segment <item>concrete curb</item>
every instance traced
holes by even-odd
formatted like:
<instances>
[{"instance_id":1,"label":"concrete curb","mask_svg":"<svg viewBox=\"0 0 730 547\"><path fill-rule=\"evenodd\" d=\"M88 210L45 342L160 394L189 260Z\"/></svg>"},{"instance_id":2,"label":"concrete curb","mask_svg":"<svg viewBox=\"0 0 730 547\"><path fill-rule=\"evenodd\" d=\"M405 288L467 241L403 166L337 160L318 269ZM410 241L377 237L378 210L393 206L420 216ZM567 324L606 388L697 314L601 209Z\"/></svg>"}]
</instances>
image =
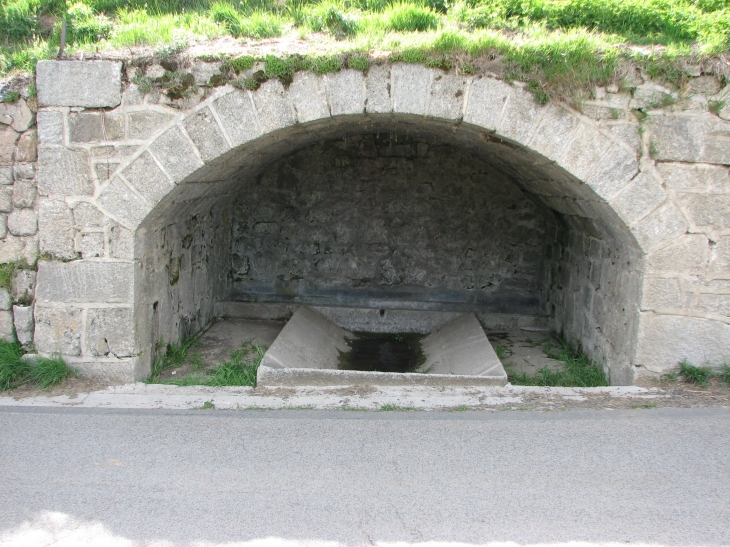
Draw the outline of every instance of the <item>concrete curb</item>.
<instances>
[{"instance_id":1,"label":"concrete curb","mask_svg":"<svg viewBox=\"0 0 730 547\"><path fill-rule=\"evenodd\" d=\"M208 402L218 409L246 410L251 409L381 410L384 405L392 409L437 410L474 408L499 410L518 408L530 398L540 397L550 401L544 404L560 407L571 402L584 401L594 395L611 398L628 398L640 400L650 400L665 396L658 390L632 386L596 388L553 388L514 386L440 387L422 386L400 387L382 386L377 388L368 386L354 387L347 386L282 388L276 389L237 387L176 386L155 384L133 383L77 395L39 396L23 398L0 396L0 407L70 407L124 409L175 409L179 410L201 408Z\"/></svg>"}]
</instances>

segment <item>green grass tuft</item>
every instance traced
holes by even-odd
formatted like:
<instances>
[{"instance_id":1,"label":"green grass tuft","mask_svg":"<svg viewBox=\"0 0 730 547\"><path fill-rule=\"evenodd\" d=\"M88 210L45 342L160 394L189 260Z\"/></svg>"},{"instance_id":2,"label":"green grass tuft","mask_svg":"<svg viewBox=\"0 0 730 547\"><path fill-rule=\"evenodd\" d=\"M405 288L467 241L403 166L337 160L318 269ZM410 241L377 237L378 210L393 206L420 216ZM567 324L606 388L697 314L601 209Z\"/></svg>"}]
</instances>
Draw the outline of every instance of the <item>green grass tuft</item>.
<instances>
[{"instance_id":1,"label":"green grass tuft","mask_svg":"<svg viewBox=\"0 0 730 547\"><path fill-rule=\"evenodd\" d=\"M69 367L61 357L45 358L39 357L31 369L29 377L34 382L42 389L48 389L73 375L74 371Z\"/></svg>"},{"instance_id":2,"label":"green grass tuft","mask_svg":"<svg viewBox=\"0 0 730 547\"><path fill-rule=\"evenodd\" d=\"M508 370L508 379L514 385L526 385L558 387L600 387L609 385L608 380L600 367L592 362L582 351L573 348L565 338L559 338L557 345L548 342L543 346L543 350L548 357L562 362L561 369L553 371L546 367L538 370L535 376L529 376L525 373L515 374Z\"/></svg>"},{"instance_id":3,"label":"green grass tuft","mask_svg":"<svg viewBox=\"0 0 730 547\"><path fill-rule=\"evenodd\" d=\"M9 291L13 289L12 288L13 278L16 267L15 263L6 263L4 264L0 264L0 288L3 288Z\"/></svg>"},{"instance_id":4,"label":"green grass tuft","mask_svg":"<svg viewBox=\"0 0 730 547\"><path fill-rule=\"evenodd\" d=\"M689 364L686 359L680 363L680 373L686 382L697 384L706 387L713 374L713 370L708 367L699 367Z\"/></svg>"},{"instance_id":5,"label":"green grass tuft","mask_svg":"<svg viewBox=\"0 0 730 547\"><path fill-rule=\"evenodd\" d=\"M187 357L189 349L196 343L197 337L188 337L178 344L168 344L165 353L157 356L152 366L151 381L158 377L162 372L181 365Z\"/></svg>"},{"instance_id":6,"label":"green grass tuft","mask_svg":"<svg viewBox=\"0 0 730 547\"><path fill-rule=\"evenodd\" d=\"M61 357L55 357L49 358L39 357L34 361L25 360L21 358L25 353L20 344L16 342L9 342L2 340L0 344L0 391L9 390L29 382L36 383L41 389L48 389L74 374L73 370L64 361Z\"/></svg>"},{"instance_id":7,"label":"green grass tuft","mask_svg":"<svg viewBox=\"0 0 730 547\"><path fill-rule=\"evenodd\" d=\"M401 406L397 404L393 403L385 403L380 405L377 411L414 411L416 407L410 406Z\"/></svg>"},{"instance_id":8,"label":"green grass tuft","mask_svg":"<svg viewBox=\"0 0 730 547\"><path fill-rule=\"evenodd\" d=\"M4 391L18 386L28 379L31 369L30 363L21 359L24 353L20 344L16 342L12 343L2 340L0 343L0 391Z\"/></svg>"},{"instance_id":9,"label":"green grass tuft","mask_svg":"<svg viewBox=\"0 0 730 547\"><path fill-rule=\"evenodd\" d=\"M370 62L366 56L362 55L354 55L349 58L347 62L348 68L355 70L361 71L365 73L369 70Z\"/></svg>"},{"instance_id":10,"label":"green grass tuft","mask_svg":"<svg viewBox=\"0 0 730 547\"><path fill-rule=\"evenodd\" d=\"M394 3L386 10L384 15L387 21L387 29L399 32L422 32L438 28L439 18L438 14L428 7L410 3Z\"/></svg>"},{"instance_id":11,"label":"green grass tuft","mask_svg":"<svg viewBox=\"0 0 730 547\"><path fill-rule=\"evenodd\" d=\"M11 104L16 102L20 99L20 95L18 91L10 91L6 92L2 99L2 102L7 104ZM721 106L720 109L722 108Z\"/></svg>"},{"instance_id":12,"label":"green grass tuft","mask_svg":"<svg viewBox=\"0 0 730 547\"><path fill-rule=\"evenodd\" d=\"M204 385L213 386L248 386L255 387L257 370L265 353L266 349L261 346L255 345L251 342L245 342L241 348L232 352L230 361L225 362L210 372L210 376Z\"/></svg>"},{"instance_id":13,"label":"green grass tuft","mask_svg":"<svg viewBox=\"0 0 730 547\"><path fill-rule=\"evenodd\" d=\"M204 365L198 356L193 356L193 365L190 375L161 379L160 374L164 371L181 365L187 357L189 348L193 345L195 339L188 339L183 344L169 346L167 354L158 360L148 383L160 383L181 386L199 385L214 386L248 386L255 387L257 370L266 351L266 347L255 345L250 341L244 342L240 348L232 351L229 360L210 370L200 370Z\"/></svg>"}]
</instances>

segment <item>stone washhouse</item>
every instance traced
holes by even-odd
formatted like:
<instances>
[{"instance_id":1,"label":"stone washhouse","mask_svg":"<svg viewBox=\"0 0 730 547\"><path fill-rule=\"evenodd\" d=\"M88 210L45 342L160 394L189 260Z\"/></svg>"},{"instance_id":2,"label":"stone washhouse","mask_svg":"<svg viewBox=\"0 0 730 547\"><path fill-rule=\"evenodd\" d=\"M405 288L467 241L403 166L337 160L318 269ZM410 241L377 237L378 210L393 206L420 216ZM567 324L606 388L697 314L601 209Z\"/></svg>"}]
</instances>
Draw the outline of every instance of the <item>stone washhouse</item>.
<instances>
[{"instance_id":1,"label":"stone washhouse","mask_svg":"<svg viewBox=\"0 0 730 547\"><path fill-rule=\"evenodd\" d=\"M139 68L117 61L40 61L36 73L37 113L22 100L0 107L1 263L18 262L11 291L3 291L0 334L44 355L59 354L85 376L131 381L148 377L157 348L202 330L218 317L287 318L301 305L313 306L329 317L357 312L390 317L393 329L410 321L410 313L473 314L484 329L535 328L562 333L603 367L613 385L632 384L639 375L658 375L683 361L716 366L730 361L730 122L707 109L708 102L729 94L713 76L697 76L680 92L671 91L636 73L629 92L601 89L578 110L565 104L538 105L524 86L483 75L463 75L411 64L375 64L365 73L348 69L326 75L298 72L289 86L270 79L253 91L203 85L219 72L220 64L187 60L178 70L191 73L200 86L190 97L174 100L154 89L145 94L132 82L139 69L156 78L165 71L158 64ZM661 103L663 94L675 94L675 105L653 110L641 121L631 111Z\"/></svg>"}]
</instances>

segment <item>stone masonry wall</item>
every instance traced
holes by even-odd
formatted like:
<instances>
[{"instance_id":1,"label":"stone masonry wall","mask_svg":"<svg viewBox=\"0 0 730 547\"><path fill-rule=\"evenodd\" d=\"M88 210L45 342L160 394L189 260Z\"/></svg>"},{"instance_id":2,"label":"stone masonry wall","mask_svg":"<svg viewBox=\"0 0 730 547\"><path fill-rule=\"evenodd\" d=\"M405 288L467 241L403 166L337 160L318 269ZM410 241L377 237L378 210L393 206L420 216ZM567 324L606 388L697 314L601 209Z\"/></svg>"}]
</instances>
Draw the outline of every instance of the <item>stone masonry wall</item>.
<instances>
[{"instance_id":1,"label":"stone masonry wall","mask_svg":"<svg viewBox=\"0 0 730 547\"><path fill-rule=\"evenodd\" d=\"M514 312L539 313L546 225L536 205L510 180L484 161L456 148L411 137L386 133L378 135L358 135L306 148L274 164L256 179L243 181L233 209L232 293L240 298L261 301L332 302L335 297L341 305L480 310L496 308L495 296L502 298L498 304Z\"/></svg>"},{"instance_id":2,"label":"stone masonry wall","mask_svg":"<svg viewBox=\"0 0 730 547\"><path fill-rule=\"evenodd\" d=\"M599 236L597 231L586 225L567 227L554 224L547 229L551 243L546 254L546 274L545 287L547 291L548 310L554 317L554 327L557 333L562 333L570 340L579 344L586 353L603 366L605 373L613 383L627 384L632 382L631 370L617 365L630 361L636 347L636 341L631 334L636 332L638 319L637 310L641 289L642 258L615 239ZM575 223L577 219L571 219L567 222Z\"/></svg>"},{"instance_id":3,"label":"stone masonry wall","mask_svg":"<svg viewBox=\"0 0 730 547\"><path fill-rule=\"evenodd\" d=\"M414 65L374 65L366 75L350 70L328 75L297 74L289 88L270 80L254 92L206 85L221 69L221 63L172 59L165 66L194 76L196 83L178 100L156 87L146 94L130 80L140 73L152 81L168 70L157 63L138 67L110 61L42 62L37 66L39 162L34 155L33 101L4 106L0 118L0 179L8 231L0 241L0 260L30 269L17 268L15 314L0 309L0 334L9 337L10 324L43 354L58 352L85 374L130 379L144 375L145 367L139 367L139 354L151 355L134 321L149 309L137 310L135 303L146 280L132 241L150 215L189 215L146 224L144 230L184 222L222 205L218 198L206 202L218 181L228 181L240 168L250 169L273 148L285 145L292 153L310 126L325 130L344 122L363 125L373 120L415 123L440 128L442 140L494 151L493 164L556 215L559 221L551 247L550 285L557 288L543 298L553 304L557 325L601 359L606 342L623 347L624 382L632 382L633 372L655 374L675 367L679 360L717 365L730 359L730 174L730 87L697 70L682 89L660 86L641 73L628 74L620 87L599 88L580 110L561 104L538 106L519 82L511 85L484 75L460 75ZM168 197L182 193L200 207L171 207ZM32 307L32 277L37 255L37 280ZM579 312L592 301L590 322ZM12 307L5 295L2 308Z\"/></svg>"},{"instance_id":4,"label":"stone masonry wall","mask_svg":"<svg viewBox=\"0 0 730 547\"><path fill-rule=\"evenodd\" d=\"M36 177L37 155L37 136L35 126L35 115L26 98L22 97L12 103L0 103L0 264L12 265L13 269L5 266L10 277L10 286L0 288L0 339L11 341L17 339L27 348L32 347L34 330L33 305L36 276L35 268L38 255L37 234L38 230L37 209L38 211Z\"/></svg>"},{"instance_id":5,"label":"stone masonry wall","mask_svg":"<svg viewBox=\"0 0 730 547\"><path fill-rule=\"evenodd\" d=\"M230 265L231 231L230 206L224 207L206 203L196 211L185 210L165 218L163 222L138 233L136 253L140 267L136 273L139 279L137 284L140 289L135 296L136 324L139 345L143 347L154 347L161 342L176 342L196 333L210 324L214 317L214 305L223 299ZM137 357L140 361L138 366L145 369L152 364L155 354L145 353Z\"/></svg>"}]
</instances>

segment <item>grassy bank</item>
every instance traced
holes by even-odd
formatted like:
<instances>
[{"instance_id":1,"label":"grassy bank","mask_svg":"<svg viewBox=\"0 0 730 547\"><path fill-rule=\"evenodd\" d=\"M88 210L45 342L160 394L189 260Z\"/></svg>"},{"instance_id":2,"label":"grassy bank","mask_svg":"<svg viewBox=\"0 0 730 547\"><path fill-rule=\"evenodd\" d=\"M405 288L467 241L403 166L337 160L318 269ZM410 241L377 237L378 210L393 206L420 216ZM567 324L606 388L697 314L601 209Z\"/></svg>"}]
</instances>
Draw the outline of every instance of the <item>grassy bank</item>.
<instances>
[{"instance_id":1,"label":"grassy bank","mask_svg":"<svg viewBox=\"0 0 730 547\"><path fill-rule=\"evenodd\" d=\"M450 68L456 61L464 71L475 70L481 62L499 64L504 77L537 82L549 95L577 86L586 88L609 81L620 69L623 61L639 63L659 79L677 80L682 74L673 63L679 57L691 57L695 63L730 52L730 0L478 0L450 2L443 0L387 1L383 0L318 1L228 0L84 0L76 3L57 0L7 0L0 8L1 51L0 72L31 71L37 60L54 56L58 51L62 17L68 22L67 53L151 46L161 56L178 52L195 43L226 36L249 41L285 36L309 41L320 55L394 53L396 58Z\"/></svg>"}]
</instances>

